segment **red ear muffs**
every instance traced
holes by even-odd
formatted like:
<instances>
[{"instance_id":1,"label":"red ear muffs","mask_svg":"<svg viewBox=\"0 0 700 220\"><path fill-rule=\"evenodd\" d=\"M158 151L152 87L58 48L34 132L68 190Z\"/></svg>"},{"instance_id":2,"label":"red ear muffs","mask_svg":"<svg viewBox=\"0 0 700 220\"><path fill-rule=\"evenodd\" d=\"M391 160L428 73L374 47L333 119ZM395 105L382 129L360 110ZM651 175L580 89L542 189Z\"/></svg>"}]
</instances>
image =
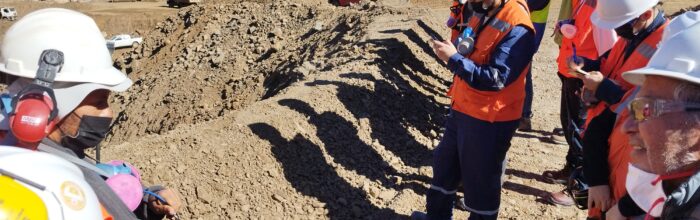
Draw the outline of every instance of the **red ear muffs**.
<instances>
[{"instance_id":1,"label":"red ear muffs","mask_svg":"<svg viewBox=\"0 0 700 220\"><path fill-rule=\"evenodd\" d=\"M36 143L42 140L52 130L56 123L57 108L56 107L56 101L53 97L53 91L45 87L37 90L37 87L29 86L12 99L13 110L10 114L9 121L10 129L15 137L20 141L27 143Z\"/></svg>"}]
</instances>

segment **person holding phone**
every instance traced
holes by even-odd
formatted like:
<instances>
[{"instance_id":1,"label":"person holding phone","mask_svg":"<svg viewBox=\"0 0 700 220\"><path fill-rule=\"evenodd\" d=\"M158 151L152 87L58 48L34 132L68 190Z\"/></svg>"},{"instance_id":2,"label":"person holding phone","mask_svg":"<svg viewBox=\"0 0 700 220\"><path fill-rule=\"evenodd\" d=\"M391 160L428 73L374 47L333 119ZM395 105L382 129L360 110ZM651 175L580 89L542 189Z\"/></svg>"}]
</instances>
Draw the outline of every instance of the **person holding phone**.
<instances>
[{"instance_id":1,"label":"person holding phone","mask_svg":"<svg viewBox=\"0 0 700 220\"><path fill-rule=\"evenodd\" d=\"M449 69L454 75L454 81L448 93L452 101L449 115L445 123L445 133L440 143L434 151L433 176L430 187L426 195L426 205L427 213L413 212L412 219L451 219L457 190L462 181L465 198L465 206L471 213L469 219L497 219L500 205L501 184L507 152L522 115L525 96L525 80L535 49L535 31L531 21L527 3L523 0L477 0L464 3L457 14L470 16L460 16L456 32L451 39L457 41L432 41L434 51L440 59L446 62Z\"/></svg>"},{"instance_id":2,"label":"person holding phone","mask_svg":"<svg viewBox=\"0 0 700 220\"><path fill-rule=\"evenodd\" d=\"M625 158L609 158L609 142L616 119L615 106L620 103L627 91L633 88L633 85L622 79L621 73L645 66L656 51L668 22L661 8L660 0L609 0L599 2L590 20L598 27L613 29L621 37L609 52L604 54L596 60L576 57L569 58L569 65L570 73L577 76L583 83L583 87L599 101L590 103L587 113L588 118L584 124L583 147L583 168L589 188L588 196L589 218L599 218L602 212L606 212L624 196L624 178L617 178L627 173L626 167L610 166ZM589 74L578 73L581 69Z\"/></svg>"}]
</instances>

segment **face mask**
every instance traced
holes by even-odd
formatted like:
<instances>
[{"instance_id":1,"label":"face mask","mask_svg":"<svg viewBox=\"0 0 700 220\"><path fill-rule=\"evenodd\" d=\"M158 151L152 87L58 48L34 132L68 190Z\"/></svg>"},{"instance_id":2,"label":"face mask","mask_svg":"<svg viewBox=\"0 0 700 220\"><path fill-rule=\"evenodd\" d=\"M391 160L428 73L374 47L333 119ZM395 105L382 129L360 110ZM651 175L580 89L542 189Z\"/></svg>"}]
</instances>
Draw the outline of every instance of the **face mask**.
<instances>
[{"instance_id":1,"label":"face mask","mask_svg":"<svg viewBox=\"0 0 700 220\"><path fill-rule=\"evenodd\" d=\"M64 136L61 141L61 144L65 147L73 149L85 149L97 146L106 136L110 129L112 117L106 117L83 116L81 119L79 127L75 136L74 137L68 136Z\"/></svg>"},{"instance_id":2,"label":"face mask","mask_svg":"<svg viewBox=\"0 0 700 220\"><path fill-rule=\"evenodd\" d=\"M483 4L483 2L470 2L470 5L473 11L477 13L484 14L485 14L489 11L488 9L484 9Z\"/></svg>"},{"instance_id":3,"label":"face mask","mask_svg":"<svg viewBox=\"0 0 700 220\"><path fill-rule=\"evenodd\" d=\"M634 23L636 23L637 19L633 19L633 20L617 28L615 28L615 33L616 31L617 35L621 37L629 40L634 38L635 35L633 27Z\"/></svg>"},{"instance_id":4,"label":"face mask","mask_svg":"<svg viewBox=\"0 0 700 220\"><path fill-rule=\"evenodd\" d=\"M656 174L646 172L630 164L629 165L625 186L627 191L632 199L639 207L647 212L649 216L660 217L664 204L666 196L663 190L660 176Z\"/></svg>"}]
</instances>

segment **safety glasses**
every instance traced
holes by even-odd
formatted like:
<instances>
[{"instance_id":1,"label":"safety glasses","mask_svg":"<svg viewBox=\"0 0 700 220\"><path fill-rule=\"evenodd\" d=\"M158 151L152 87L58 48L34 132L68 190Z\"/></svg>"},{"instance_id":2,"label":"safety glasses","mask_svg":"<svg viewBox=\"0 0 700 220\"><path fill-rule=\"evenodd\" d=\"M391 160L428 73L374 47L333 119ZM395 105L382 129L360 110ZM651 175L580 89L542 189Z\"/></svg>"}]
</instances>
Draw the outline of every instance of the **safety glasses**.
<instances>
[{"instance_id":1,"label":"safety glasses","mask_svg":"<svg viewBox=\"0 0 700 220\"><path fill-rule=\"evenodd\" d=\"M651 118L658 117L664 114L676 112L683 112L700 111L700 103L692 103L679 101L667 100L644 98L637 98L629 103L628 107L630 114L637 122L641 122L647 120Z\"/></svg>"}]
</instances>

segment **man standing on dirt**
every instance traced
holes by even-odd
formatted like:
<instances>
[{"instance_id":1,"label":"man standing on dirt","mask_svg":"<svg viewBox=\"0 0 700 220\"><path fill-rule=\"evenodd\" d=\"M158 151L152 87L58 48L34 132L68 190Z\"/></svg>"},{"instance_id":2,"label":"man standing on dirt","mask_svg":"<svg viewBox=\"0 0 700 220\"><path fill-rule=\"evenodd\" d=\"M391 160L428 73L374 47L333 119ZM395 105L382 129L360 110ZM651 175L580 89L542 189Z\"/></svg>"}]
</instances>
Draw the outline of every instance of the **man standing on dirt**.
<instances>
[{"instance_id":1,"label":"man standing on dirt","mask_svg":"<svg viewBox=\"0 0 700 220\"><path fill-rule=\"evenodd\" d=\"M560 40L559 53L557 59L558 70L557 75L561 82L560 105L560 120L562 127L562 132L556 132L551 138L555 143L566 144L569 148L566 157L566 163L562 169L553 171L546 171L542 174L547 180L553 183L566 183L569 176L576 165L581 163L579 159L581 155L580 151L572 138L575 128L581 128L585 117L585 110L580 98L579 93L583 85L582 81L574 75L569 73L568 60L574 55L585 58L592 59L596 59L599 55L599 51L595 43L594 36L595 26L590 22L590 17L596 6L598 0L563 0L560 12L560 20L557 24L555 30L556 40ZM570 199L561 199L555 198L552 202L562 205L573 205ZM564 135L562 139L560 135Z\"/></svg>"},{"instance_id":2,"label":"man standing on dirt","mask_svg":"<svg viewBox=\"0 0 700 220\"><path fill-rule=\"evenodd\" d=\"M451 219L458 185L462 181L466 207L471 213L469 219L497 219L500 205L500 196L506 155L522 114L525 95L525 80L535 49L535 32L526 2L522 0L486 0L469 2L473 13L468 19L461 20L459 42L440 41L432 40L433 48L438 57L443 60L454 75L454 81L448 94L453 102L445 126L445 132L442 140L434 152L433 175L431 186L427 193L427 213L415 212L412 217L418 219Z\"/></svg>"}]
</instances>

